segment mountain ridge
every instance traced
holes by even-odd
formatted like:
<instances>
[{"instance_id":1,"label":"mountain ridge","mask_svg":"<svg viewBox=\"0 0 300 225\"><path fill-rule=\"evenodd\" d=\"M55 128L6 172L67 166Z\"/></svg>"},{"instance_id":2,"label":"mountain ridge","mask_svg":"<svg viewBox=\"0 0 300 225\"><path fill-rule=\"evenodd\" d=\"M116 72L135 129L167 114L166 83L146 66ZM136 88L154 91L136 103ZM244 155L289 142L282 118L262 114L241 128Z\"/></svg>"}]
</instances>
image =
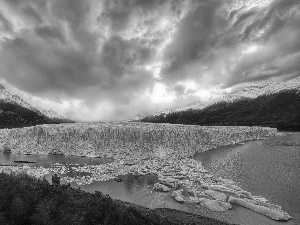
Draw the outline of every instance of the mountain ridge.
<instances>
[{"instance_id":1,"label":"mountain ridge","mask_svg":"<svg viewBox=\"0 0 300 225\"><path fill-rule=\"evenodd\" d=\"M16 128L32 126L44 124L56 123L49 119L50 118L45 118L45 116L41 115L34 111L19 105L20 104L14 104L10 102L7 102L2 99L0 99L0 129L9 128Z\"/></svg>"},{"instance_id":2,"label":"mountain ridge","mask_svg":"<svg viewBox=\"0 0 300 225\"><path fill-rule=\"evenodd\" d=\"M32 106L17 95L14 95L12 94L8 91L6 89L1 83L0 86L0 99L6 102L9 102L13 104L17 104L23 107L36 112L38 113L42 113L39 110L33 107Z\"/></svg>"},{"instance_id":3,"label":"mountain ridge","mask_svg":"<svg viewBox=\"0 0 300 225\"><path fill-rule=\"evenodd\" d=\"M41 112L45 115L52 120L56 121L54 122L66 123L70 122L73 123L74 121L59 114L53 110L51 109L42 109Z\"/></svg>"},{"instance_id":4,"label":"mountain ridge","mask_svg":"<svg viewBox=\"0 0 300 225\"><path fill-rule=\"evenodd\" d=\"M71 122L75 122L60 115L51 109L42 109L40 110L32 106L17 95L12 94L0 83L0 119L1 123L0 128L10 128L28 126L43 124L71 123Z\"/></svg>"},{"instance_id":5,"label":"mountain ridge","mask_svg":"<svg viewBox=\"0 0 300 225\"><path fill-rule=\"evenodd\" d=\"M219 99L212 103L215 103L221 101L232 102L236 100L238 100L242 98L257 98L258 96L265 95L273 94L283 90L286 90L299 89L300 92L300 75L299 77L283 82L277 83L272 81L268 81L268 82L262 85L255 85L246 87L240 90L237 90L230 93L226 95L224 95Z\"/></svg>"},{"instance_id":6,"label":"mountain ridge","mask_svg":"<svg viewBox=\"0 0 300 225\"><path fill-rule=\"evenodd\" d=\"M300 130L300 77L284 82L278 83L272 82L259 86L250 86L241 90L235 91L219 99L202 109L197 109L189 108L183 111L176 111L166 114L162 113L158 115L149 115L138 121L144 122L165 123L177 123L186 124L222 126L266 126L275 127L282 130Z\"/></svg>"}]
</instances>

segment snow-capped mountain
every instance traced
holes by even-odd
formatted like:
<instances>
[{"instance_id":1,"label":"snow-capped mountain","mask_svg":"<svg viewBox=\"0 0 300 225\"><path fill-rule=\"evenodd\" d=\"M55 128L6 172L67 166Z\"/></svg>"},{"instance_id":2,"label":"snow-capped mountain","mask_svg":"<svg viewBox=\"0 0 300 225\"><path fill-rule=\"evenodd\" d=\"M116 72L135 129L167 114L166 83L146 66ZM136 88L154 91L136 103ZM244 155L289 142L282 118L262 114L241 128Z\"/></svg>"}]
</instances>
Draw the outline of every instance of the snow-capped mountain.
<instances>
[{"instance_id":1,"label":"snow-capped mountain","mask_svg":"<svg viewBox=\"0 0 300 225\"><path fill-rule=\"evenodd\" d=\"M272 81L270 81L262 85L250 86L244 88L239 90L234 91L219 98L212 102L209 106L220 102L227 102L229 103L234 102L238 100L245 99L254 99L262 95L268 95L276 93L285 90L292 90L296 89L300 91L300 77L297 77L297 78L284 82L277 83ZM153 114L153 116L156 116L162 114L168 114L176 112L186 111L192 109L203 109L205 106L202 102L198 101L194 102L182 107L178 107L169 109L166 109L160 112Z\"/></svg>"},{"instance_id":2,"label":"snow-capped mountain","mask_svg":"<svg viewBox=\"0 0 300 225\"><path fill-rule=\"evenodd\" d=\"M10 93L10 92L6 90L2 84L0 84L0 100L14 104L17 104L23 107L36 112L38 113L42 113L39 110L33 107L17 95L14 95Z\"/></svg>"},{"instance_id":3,"label":"snow-capped mountain","mask_svg":"<svg viewBox=\"0 0 300 225\"><path fill-rule=\"evenodd\" d=\"M53 118L61 119L65 119L66 118L62 116L58 114L58 113L51 109L45 109L40 111L42 112L42 113L48 117L52 119Z\"/></svg>"},{"instance_id":4,"label":"snow-capped mountain","mask_svg":"<svg viewBox=\"0 0 300 225\"><path fill-rule=\"evenodd\" d=\"M40 124L43 124L56 123L41 113L40 111L33 107L17 95L12 94L4 88L4 86L0 84L0 129L7 128L12 128L21 127L32 126Z\"/></svg>"},{"instance_id":5,"label":"snow-capped mountain","mask_svg":"<svg viewBox=\"0 0 300 225\"><path fill-rule=\"evenodd\" d=\"M169 109L166 109L162 111L155 114L153 115L166 114L167 114L175 112L185 111L191 109L201 109L205 106L202 102L198 101L196 102L194 102L182 107L178 107Z\"/></svg>"},{"instance_id":6,"label":"snow-capped mountain","mask_svg":"<svg viewBox=\"0 0 300 225\"><path fill-rule=\"evenodd\" d=\"M63 116L54 111L55 110L49 109L42 109L41 112L46 116L52 120L56 121L57 122L74 122L70 120L70 119Z\"/></svg>"},{"instance_id":7,"label":"snow-capped mountain","mask_svg":"<svg viewBox=\"0 0 300 225\"><path fill-rule=\"evenodd\" d=\"M141 119L145 117L145 115L141 114L137 114L135 117L127 120L128 122L132 121L136 121Z\"/></svg>"},{"instance_id":8,"label":"snow-capped mountain","mask_svg":"<svg viewBox=\"0 0 300 225\"><path fill-rule=\"evenodd\" d=\"M274 127L280 130L289 130L300 131L300 94L299 89L285 89L274 93L261 95L256 98L246 98L231 102L220 101L220 102L210 105L200 110L186 111L177 112L170 114L163 114L155 116L147 116L140 121L142 122L166 123L200 125L203 126L259 126Z\"/></svg>"},{"instance_id":9,"label":"snow-capped mountain","mask_svg":"<svg viewBox=\"0 0 300 225\"><path fill-rule=\"evenodd\" d=\"M284 82L277 83L273 82L269 82L263 85L251 86L238 90L226 95L207 106L201 109L196 108L196 110L190 111L188 110L193 108L193 103L184 107L187 110L175 111L170 110L164 112L173 112L150 115L139 120L143 122L168 123L193 124L206 126L210 125L217 126L269 126L284 130L296 130L300 131L300 77L297 78Z\"/></svg>"},{"instance_id":10,"label":"snow-capped mountain","mask_svg":"<svg viewBox=\"0 0 300 225\"><path fill-rule=\"evenodd\" d=\"M0 86L0 100L2 104L10 103L9 108L14 107L12 106L17 106L16 110L17 109L23 111L22 108L28 109L29 110L35 113L49 123L56 123L75 122L73 121L60 115L53 110L51 109L38 109L34 107L25 101L20 97L17 95L12 94L12 93L5 88L1 83ZM19 119L22 121L22 115ZM6 109L9 106L5 105ZM41 123L44 120L40 120ZM5 119L4 116L3 119Z\"/></svg>"},{"instance_id":11,"label":"snow-capped mountain","mask_svg":"<svg viewBox=\"0 0 300 225\"><path fill-rule=\"evenodd\" d=\"M300 92L300 77L296 78L285 82L282 82L278 83L270 81L264 84L265 85L250 86L233 92L227 95L225 95L213 102L212 104L214 104L221 101L226 102L233 102L240 99L250 98L251 99L257 98L259 96L264 95L268 95L272 94L277 93L284 90L292 90L296 89Z\"/></svg>"}]
</instances>

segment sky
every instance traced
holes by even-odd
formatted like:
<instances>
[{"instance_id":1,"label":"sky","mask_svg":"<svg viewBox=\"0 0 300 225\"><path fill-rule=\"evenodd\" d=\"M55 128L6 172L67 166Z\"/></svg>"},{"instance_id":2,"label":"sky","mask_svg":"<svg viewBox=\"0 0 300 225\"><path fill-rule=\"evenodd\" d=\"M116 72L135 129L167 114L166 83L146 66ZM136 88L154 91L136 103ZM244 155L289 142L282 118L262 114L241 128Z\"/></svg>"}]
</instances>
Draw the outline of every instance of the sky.
<instances>
[{"instance_id":1,"label":"sky","mask_svg":"<svg viewBox=\"0 0 300 225\"><path fill-rule=\"evenodd\" d=\"M197 101L205 106L215 99L235 89L250 85L258 85L271 80L277 82L288 80L300 76L300 0L294 0L137 0L0 0L0 82L18 93L33 106L40 108L50 108L72 119L83 121L102 121L123 120L134 117L138 114L146 115L161 111L166 108L179 107Z\"/></svg>"}]
</instances>

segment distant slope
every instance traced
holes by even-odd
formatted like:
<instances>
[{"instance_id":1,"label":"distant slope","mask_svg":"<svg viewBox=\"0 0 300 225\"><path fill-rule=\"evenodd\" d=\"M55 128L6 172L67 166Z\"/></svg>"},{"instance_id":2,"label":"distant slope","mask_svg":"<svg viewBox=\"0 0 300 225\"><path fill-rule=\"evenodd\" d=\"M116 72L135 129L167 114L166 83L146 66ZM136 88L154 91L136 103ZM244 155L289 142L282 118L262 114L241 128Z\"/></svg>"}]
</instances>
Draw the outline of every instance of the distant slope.
<instances>
[{"instance_id":1,"label":"distant slope","mask_svg":"<svg viewBox=\"0 0 300 225\"><path fill-rule=\"evenodd\" d=\"M300 77L287 82L278 83L270 83L270 82L263 86L252 86L242 90L234 92L222 98L218 101L202 109L189 109L184 111L174 112L166 114L152 115L143 118L139 121L145 122L164 123L195 124L200 125L227 125L250 126L254 126L252 125L275 127L282 130L300 130Z\"/></svg>"},{"instance_id":2,"label":"distant slope","mask_svg":"<svg viewBox=\"0 0 300 225\"><path fill-rule=\"evenodd\" d=\"M193 102L185 106L181 107L174 108L170 109L166 109L159 113L154 114L157 115L158 115L162 113L167 114L176 112L185 111L191 109L202 109L204 106L204 104L199 101L195 102Z\"/></svg>"},{"instance_id":3,"label":"distant slope","mask_svg":"<svg viewBox=\"0 0 300 225\"><path fill-rule=\"evenodd\" d=\"M232 92L213 102L213 104L219 102L223 101L224 102L232 102L243 99L254 99L260 96L265 95L269 95L281 92L281 91L296 90L300 90L300 77L297 77L297 78L284 82L277 83L270 81L263 85L250 86L243 88L243 89Z\"/></svg>"},{"instance_id":4,"label":"distant slope","mask_svg":"<svg viewBox=\"0 0 300 225\"><path fill-rule=\"evenodd\" d=\"M41 112L32 106L17 95L14 95L12 94L4 88L4 86L0 84L0 100L3 100L3 102L8 102L14 104L16 104L33 111L38 112L36 113L41 114Z\"/></svg>"},{"instance_id":5,"label":"distant slope","mask_svg":"<svg viewBox=\"0 0 300 225\"><path fill-rule=\"evenodd\" d=\"M124 121L130 122L133 121L137 121L144 118L145 116L146 118L146 115L138 114L133 118L131 118Z\"/></svg>"},{"instance_id":6,"label":"distant slope","mask_svg":"<svg viewBox=\"0 0 300 225\"><path fill-rule=\"evenodd\" d=\"M53 121L57 122L58 123L72 123L76 122L68 118L62 116L58 114L58 113L51 109L44 109L46 110L41 110L42 114L43 114L49 118Z\"/></svg>"},{"instance_id":7,"label":"distant slope","mask_svg":"<svg viewBox=\"0 0 300 225\"><path fill-rule=\"evenodd\" d=\"M55 123L46 118L45 120L44 116L40 115L36 112L21 106L17 104L15 104L1 100L0 101L0 129L7 128L14 128L19 127L32 126L42 124L44 124Z\"/></svg>"},{"instance_id":8,"label":"distant slope","mask_svg":"<svg viewBox=\"0 0 300 225\"><path fill-rule=\"evenodd\" d=\"M0 103L2 108L2 112L0 113L1 121L3 122L0 126L2 128L10 128L17 127L28 126L48 123L46 124L69 123L75 122L58 114L54 111L50 109L40 110L32 106L17 95L12 94L7 90L6 90L4 86L0 84Z\"/></svg>"}]
</instances>

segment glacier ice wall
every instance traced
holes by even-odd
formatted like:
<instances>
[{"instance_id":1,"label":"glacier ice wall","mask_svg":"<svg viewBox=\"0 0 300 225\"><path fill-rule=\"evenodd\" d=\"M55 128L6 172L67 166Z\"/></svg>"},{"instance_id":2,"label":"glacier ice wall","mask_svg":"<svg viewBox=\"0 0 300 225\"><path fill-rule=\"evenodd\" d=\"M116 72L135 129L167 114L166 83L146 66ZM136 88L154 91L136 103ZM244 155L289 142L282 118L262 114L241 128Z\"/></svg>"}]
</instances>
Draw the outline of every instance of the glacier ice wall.
<instances>
[{"instance_id":1,"label":"glacier ice wall","mask_svg":"<svg viewBox=\"0 0 300 225\"><path fill-rule=\"evenodd\" d=\"M111 156L130 153L142 153L152 154L160 156L170 156L180 158L192 156L196 153L223 146L237 143L249 140L258 139L268 136L274 135L278 132L276 128L236 126L205 126L166 124L132 123L84 123L53 125L41 125L30 127L0 130L0 146L10 148L12 153L33 154L51 154L55 153L69 155L92 156Z\"/></svg>"}]
</instances>

